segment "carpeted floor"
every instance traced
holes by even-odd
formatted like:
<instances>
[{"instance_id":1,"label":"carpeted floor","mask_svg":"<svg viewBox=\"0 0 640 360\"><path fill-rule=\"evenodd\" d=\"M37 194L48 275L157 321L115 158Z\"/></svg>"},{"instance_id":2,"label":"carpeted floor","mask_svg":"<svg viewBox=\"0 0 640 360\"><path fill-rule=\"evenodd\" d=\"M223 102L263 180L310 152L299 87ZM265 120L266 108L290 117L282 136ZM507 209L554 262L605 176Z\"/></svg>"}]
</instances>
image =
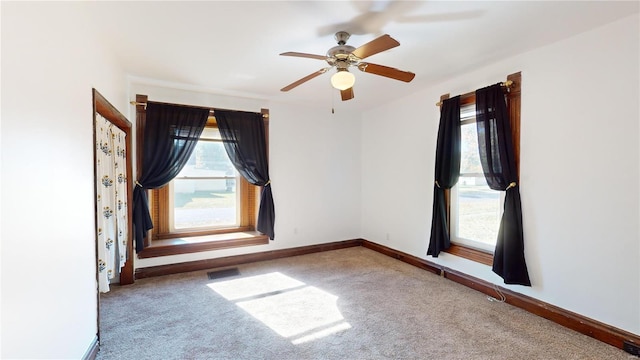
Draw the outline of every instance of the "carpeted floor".
<instances>
[{"instance_id":1,"label":"carpeted floor","mask_svg":"<svg viewBox=\"0 0 640 360\"><path fill-rule=\"evenodd\" d=\"M598 359L638 359L623 351L506 304L489 300L481 293L363 247L345 249L238 266L239 273L225 272L228 276L210 280L205 271L139 280L133 285L123 287L113 286L112 291L101 296L101 345L98 359L293 359Z\"/></svg>"}]
</instances>

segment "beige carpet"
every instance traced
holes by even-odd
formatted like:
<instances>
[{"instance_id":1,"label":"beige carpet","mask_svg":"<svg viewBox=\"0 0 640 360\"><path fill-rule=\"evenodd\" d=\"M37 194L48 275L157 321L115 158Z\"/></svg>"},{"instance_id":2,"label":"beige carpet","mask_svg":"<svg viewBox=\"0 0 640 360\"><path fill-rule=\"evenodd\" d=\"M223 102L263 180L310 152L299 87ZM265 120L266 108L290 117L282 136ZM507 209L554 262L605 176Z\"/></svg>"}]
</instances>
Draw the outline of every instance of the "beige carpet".
<instances>
[{"instance_id":1,"label":"beige carpet","mask_svg":"<svg viewBox=\"0 0 640 360\"><path fill-rule=\"evenodd\" d=\"M139 280L133 285L123 287L113 286L111 292L101 297L101 346L97 359L417 359L638 359L623 351L506 304L490 301L481 293L363 247L351 248L238 266L239 275L210 280L204 271Z\"/></svg>"}]
</instances>

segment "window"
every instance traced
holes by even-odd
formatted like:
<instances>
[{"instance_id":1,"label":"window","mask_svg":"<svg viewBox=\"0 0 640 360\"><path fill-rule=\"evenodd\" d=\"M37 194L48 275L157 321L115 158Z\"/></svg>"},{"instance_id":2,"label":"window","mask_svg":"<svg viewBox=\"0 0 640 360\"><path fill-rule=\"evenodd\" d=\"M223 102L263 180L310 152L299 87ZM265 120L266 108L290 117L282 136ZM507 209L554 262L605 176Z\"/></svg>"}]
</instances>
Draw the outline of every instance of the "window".
<instances>
[{"instance_id":1,"label":"window","mask_svg":"<svg viewBox=\"0 0 640 360\"><path fill-rule=\"evenodd\" d=\"M257 215L261 188L250 184L237 173L227 157L214 117L210 117L196 147L185 167L177 177L164 187L148 191L150 213L154 227L145 239L145 249L137 253L139 258L146 258L189 253L244 246L263 245L269 243L269 237L256 231ZM136 161L138 174L143 173L141 169L145 127L147 95L136 94L136 140L138 148ZM269 109L262 109L267 148L269 136Z\"/></svg>"},{"instance_id":2,"label":"window","mask_svg":"<svg viewBox=\"0 0 640 360\"><path fill-rule=\"evenodd\" d=\"M188 162L178 175L168 185L153 191L154 205L151 210L153 219L157 225L152 237L154 240L255 230L257 187L249 184L235 169L228 157L214 118L211 116Z\"/></svg>"},{"instance_id":3,"label":"window","mask_svg":"<svg viewBox=\"0 0 640 360\"><path fill-rule=\"evenodd\" d=\"M451 190L451 241L458 244L483 251L492 252L495 247L499 225L501 219L504 197L503 192L496 191L489 188L484 177L479 155L476 121L475 116L475 102L461 107L461 158L460 177L457 184Z\"/></svg>"},{"instance_id":4,"label":"window","mask_svg":"<svg viewBox=\"0 0 640 360\"><path fill-rule=\"evenodd\" d=\"M451 246L446 252L488 265L492 264L499 223L501 219L504 199L504 192L496 191L489 189L484 178L483 172L479 157L475 116L475 92L461 95L461 129L462 145L460 177L456 186L446 193L450 222ZM507 109L509 114L517 168L519 172L520 134L521 72L508 75L507 80L512 82L507 95Z\"/></svg>"}]
</instances>

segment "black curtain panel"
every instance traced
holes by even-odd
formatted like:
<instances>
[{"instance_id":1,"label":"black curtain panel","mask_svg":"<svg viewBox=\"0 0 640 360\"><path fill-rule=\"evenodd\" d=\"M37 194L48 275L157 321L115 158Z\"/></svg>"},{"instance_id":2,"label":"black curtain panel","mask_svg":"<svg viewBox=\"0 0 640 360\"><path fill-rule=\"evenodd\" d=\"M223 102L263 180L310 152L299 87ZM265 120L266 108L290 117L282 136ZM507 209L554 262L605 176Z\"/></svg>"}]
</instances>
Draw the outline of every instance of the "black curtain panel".
<instances>
[{"instance_id":1,"label":"black curtain panel","mask_svg":"<svg viewBox=\"0 0 640 360\"><path fill-rule=\"evenodd\" d=\"M134 203L133 220L137 253L144 249L144 239L147 235L148 230L152 229L153 225L149 211L146 190L162 187L172 180L182 169L190 157L206 124L209 113L208 109L149 102L146 108L146 122L144 127L142 173L138 175L134 192Z\"/></svg>"},{"instance_id":2,"label":"black curtain panel","mask_svg":"<svg viewBox=\"0 0 640 360\"><path fill-rule=\"evenodd\" d=\"M445 189L449 189L457 183L460 171L461 145L460 106L460 95L456 97L444 100L441 109L441 114L438 132L435 165L435 177L432 215L431 232L427 255L431 255L436 258L442 250L447 250L450 246L450 239L447 220L447 211L445 197Z\"/></svg>"},{"instance_id":3,"label":"black curtain panel","mask_svg":"<svg viewBox=\"0 0 640 360\"><path fill-rule=\"evenodd\" d=\"M494 190L506 191L503 215L500 224L493 262L493 271L504 279L504 283L531 286L524 255L524 248L521 203L516 162L511 130L504 92L500 84L496 84L476 91L476 116L479 150L480 157L485 177L490 188Z\"/></svg>"},{"instance_id":4,"label":"black curtain panel","mask_svg":"<svg viewBox=\"0 0 640 360\"><path fill-rule=\"evenodd\" d=\"M263 186L257 222L257 230L266 235L272 240L274 239L274 230L275 212L268 166L265 130L262 114L256 113L235 111L215 110L215 116L226 151L235 168L248 182L255 186Z\"/></svg>"}]
</instances>

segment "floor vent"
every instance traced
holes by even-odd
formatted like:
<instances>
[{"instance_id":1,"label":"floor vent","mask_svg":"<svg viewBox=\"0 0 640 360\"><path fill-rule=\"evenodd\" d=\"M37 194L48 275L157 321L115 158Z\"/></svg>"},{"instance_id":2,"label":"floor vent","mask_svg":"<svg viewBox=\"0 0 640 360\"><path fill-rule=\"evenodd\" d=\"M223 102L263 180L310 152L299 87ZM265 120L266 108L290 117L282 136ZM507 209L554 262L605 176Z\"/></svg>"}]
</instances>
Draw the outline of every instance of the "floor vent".
<instances>
[{"instance_id":1,"label":"floor vent","mask_svg":"<svg viewBox=\"0 0 640 360\"><path fill-rule=\"evenodd\" d=\"M213 271L207 273L209 279L211 280L223 278L228 277L235 276L240 274L238 268L228 268L230 269L225 269Z\"/></svg>"}]
</instances>

